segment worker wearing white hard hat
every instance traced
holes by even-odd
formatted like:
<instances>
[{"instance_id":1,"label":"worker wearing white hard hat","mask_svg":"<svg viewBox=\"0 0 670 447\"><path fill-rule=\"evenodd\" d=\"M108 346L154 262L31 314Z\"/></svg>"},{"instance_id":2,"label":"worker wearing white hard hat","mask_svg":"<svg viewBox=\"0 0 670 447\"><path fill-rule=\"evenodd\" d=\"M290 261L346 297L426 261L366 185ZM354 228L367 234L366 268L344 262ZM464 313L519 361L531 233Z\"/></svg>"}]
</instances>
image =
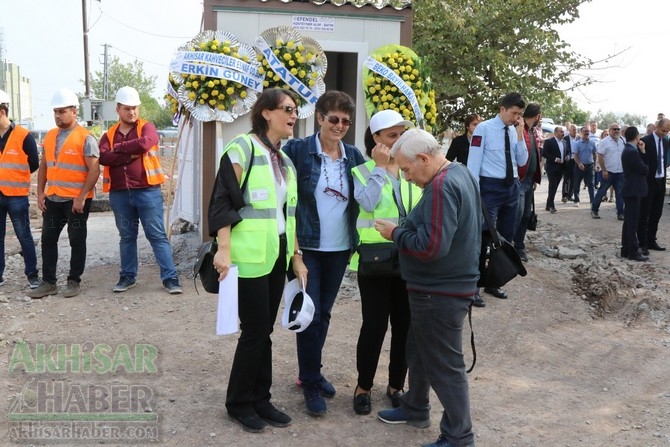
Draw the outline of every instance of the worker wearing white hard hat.
<instances>
[{"instance_id":1,"label":"worker wearing white hard hat","mask_svg":"<svg viewBox=\"0 0 670 447\"><path fill-rule=\"evenodd\" d=\"M160 270L160 278L166 290L171 294L178 294L182 292L173 258L173 253L164 228L163 201L161 186L165 179L160 163L157 131L154 124L140 118L139 107L141 103L138 91L131 86L123 86L116 93L116 111L120 120L100 138L100 163L104 166L103 175L103 191L109 192L110 205L114 213L120 238L120 270L118 283L112 287L112 292L121 293L135 286L138 269L137 238L140 222L151 245Z\"/></svg>"},{"instance_id":2,"label":"worker wearing white hard hat","mask_svg":"<svg viewBox=\"0 0 670 447\"><path fill-rule=\"evenodd\" d=\"M393 406L399 405L407 374L407 363L405 359L405 343L410 324L409 301L405 282L400 278L397 252L392 244L381 237L373 225L374 219L385 219L400 223L420 199L422 192L417 186L404 180L397 163L390 155L391 148L407 128L415 126L395 110L382 110L373 115L365 135L366 155L370 158L367 162L355 167L352 171L354 178L354 195L360 207L357 222L360 244L350 263L350 269L359 271L357 276L361 299L362 321L356 352L356 363L358 374L357 385L354 392L353 407L356 414L365 415L371 412L371 392L387 327L391 322L391 343L386 394ZM384 272L370 272L369 255L380 246L394 262L394 268Z\"/></svg>"},{"instance_id":3,"label":"worker wearing white hard hat","mask_svg":"<svg viewBox=\"0 0 670 447\"><path fill-rule=\"evenodd\" d=\"M87 129L78 124L77 119L79 99L73 91L68 89L60 89L54 95L51 102L57 127L47 133L44 140L44 155L40 163L37 191L38 205L43 214L42 245L43 278L40 285L26 294L34 299L58 293L56 270L58 261L58 240L66 222L71 250L69 271L65 288L62 293L63 298L79 295L81 278L85 268L86 252L87 222L95 187L100 172L98 159L99 151L97 142Z\"/></svg>"},{"instance_id":4,"label":"worker wearing white hard hat","mask_svg":"<svg viewBox=\"0 0 670 447\"><path fill-rule=\"evenodd\" d=\"M24 272L28 279L28 283L31 288L37 288L40 282L38 274L35 245L30 226L29 203L29 196L31 180L31 174L39 168L39 157L35 140L28 130L10 121L9 117L10 97L5 91L0 90L0 236L0 285L4 285L5 251L6 217L9 216L22 251L25 268Z\"/></svg>"}]
</instances>

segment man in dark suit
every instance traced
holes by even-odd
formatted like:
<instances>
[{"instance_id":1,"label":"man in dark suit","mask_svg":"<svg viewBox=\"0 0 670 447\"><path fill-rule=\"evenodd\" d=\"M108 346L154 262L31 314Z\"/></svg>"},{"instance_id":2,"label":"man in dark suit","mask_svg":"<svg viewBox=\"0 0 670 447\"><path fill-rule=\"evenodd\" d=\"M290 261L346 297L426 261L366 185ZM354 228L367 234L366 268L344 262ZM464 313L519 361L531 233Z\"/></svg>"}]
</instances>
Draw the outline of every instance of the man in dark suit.
<instances>
[{"instance_id":1,"label":"man in dark suit","mask_svg":"<svg viewBox=\"0 0 670 447\"><path fill-rule=\"evenodd\" d=\"M624 176L621 192L624 202L624 221L622 229L622 241L621 256L633 260L643 262L650 259L641 253L640 246L636 232L640 215L640 205L648 190L647 178L649 170L646 159L644 139L640 140L638 131L636 127L630 125L625 132L626 145L623 150L621 158Z\"/></svg>"},{"instance_id":2,"label":"man in dark suit","mask_svg":"<svg viewBox=\"0 0 670 447\"><path fill-rule=\"evenodd\" d=\"M573 187L572 180L573 182L574 161L571 156L570 159L565 162L563 175L562 198L562 202L565 203L569 200L572 201ZM573 142L578 138L576 125L570 123L566 126L569 135L565 135L564 140L566 147L566 154L571 154L572 146Z\"/></svg>"},{"instance_id":3,"label":"man in dark suit","mask_svg":"<svg viewBox=\"0 0 670 447\"><path fill-rule=\"evenodd\" d=\"M562 127L558 126L554 130L554 137L550 139L545 140L542 155L545 159L545 170L547 174L549 184L548 187L548 193L545 210L556 214L556 210L554 201L558 186L564 173L566 162L570 158L571 150L569 143L564 140L564 131Z\"/></svg>"},{"instance_id":4,"label":"man in dark suit","mask_svg":"<svg viewBox=\"0 0 670 447\"><path fill-rule=\"evenodd\" d=\"M648 195L641 201L640 216L637 235L643 253L647 254L649 250L665 251L664 247L659 246L656 240L658 226L663 210L666 187L666 156L670 144L666 137L670 131L670 119L664 118L659 120L653 133L642 138L647 150L645 155L649 170L647 175Z\"/></svg>"}]
</instances>

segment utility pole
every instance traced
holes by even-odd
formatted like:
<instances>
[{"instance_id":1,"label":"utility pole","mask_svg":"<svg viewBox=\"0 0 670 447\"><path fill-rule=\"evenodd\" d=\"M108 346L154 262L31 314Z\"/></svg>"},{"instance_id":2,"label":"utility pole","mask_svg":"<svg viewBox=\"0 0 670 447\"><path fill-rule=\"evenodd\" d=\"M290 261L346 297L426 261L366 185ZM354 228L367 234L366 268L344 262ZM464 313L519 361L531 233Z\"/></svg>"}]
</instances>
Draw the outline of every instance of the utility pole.
<instances>
[{"instance_id":1,"label":"utility pole","mask_svg":"<svg viewBox=\"0 0 670 447\"><path fill-rule=\"evenodd\" d=\"M108 44L103 44L104 49L103 60L103 99L105 102L108 98L108 49L112 46Z\"/></svg>"},{"instance_id":2,"label":"utility pole","mask_svg":"<svg viewBox=\"0 0 670 447\"><path fill-rule=\"evenodd\" d=\"M83 28L84 61L85 77L85 98L90 98L90 89L89 68L88 45L88 34L87 17L87 13L86 0L82 0L82 6Z\"/></svg>"}]
</instances>

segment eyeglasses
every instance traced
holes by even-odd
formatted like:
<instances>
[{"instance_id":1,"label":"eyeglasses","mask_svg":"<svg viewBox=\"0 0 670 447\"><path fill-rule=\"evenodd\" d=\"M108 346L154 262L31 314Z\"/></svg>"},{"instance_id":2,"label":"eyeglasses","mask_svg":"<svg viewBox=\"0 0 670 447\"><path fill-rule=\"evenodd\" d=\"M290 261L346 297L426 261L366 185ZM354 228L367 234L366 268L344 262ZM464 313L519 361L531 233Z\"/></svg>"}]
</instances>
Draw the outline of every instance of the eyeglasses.
<instances>
[{"instance_id":1,"label":"eyeglasses","mask_svg":"<svg viewBox=\"0 0 670 447\"><path fill-rule=\"evenodd\" d=\"M334 197L340 202L344 202L348 200L349 199L345 196L339 191L329 187L324 188L324 193L329 196Z\"/></svg>"},{"instance_id":2,"label":"eyeglasses","mask_svg":"<svg viewBox=\"0 0 670 447\"><path fill-rule=\"evenodd\" d=\"M298 115L298 111L296 107L288 105L284 105L273 110L282 110L289 115L294 115L292 114Z\"/></svg>"},{"instance_id":3,"label":"eyeglasses","mask_svg":"<svg viewBox=\"0 0 670 447\"><path fill-rule=\"evenodd\" d=\"M610 128L610 131L619 131L622 129L618 128Z\"/></svg>"},{"instance_id":4,"label":"eyeglasses","mask_svg":"<svg viewBox=\"0 0 670 447\"><path fill-rule=\"evenodd\" d=\"M347 127L351 125L352 121L350 119L346 118L340 118L336 116L329 116L322 114L323 118L327 120L330 124L336 125L340 123L341 120L343 126Z\"/></svg>"}]
</instances>

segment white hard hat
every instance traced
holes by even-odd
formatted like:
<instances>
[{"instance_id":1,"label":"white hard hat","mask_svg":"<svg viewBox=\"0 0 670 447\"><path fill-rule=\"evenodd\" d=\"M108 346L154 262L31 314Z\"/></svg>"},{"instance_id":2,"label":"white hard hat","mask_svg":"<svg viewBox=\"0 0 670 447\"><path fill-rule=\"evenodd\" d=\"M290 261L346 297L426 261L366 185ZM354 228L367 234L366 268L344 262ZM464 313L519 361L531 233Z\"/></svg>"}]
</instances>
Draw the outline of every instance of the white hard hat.
<instances>
[{"instance_id":1,"label":"white hard hat","mask_svg":"<svg viewBox=\"0 0 670 447\"><path fill-rule=\"evenodd\" d=\"M117 104L118 103L128 106L139 106L141 103L139 94L135 88L128 86L124 86L117 91L115 100Z\"/></svg>"},{"instance_id":2,"label":"white hard hat","mask_svg":"<svg viewBox=\"0 0 670 447\"><path fill-rule=\"evenodd\" d=\"M72 91L66 88L62 88L57 92L54 95L52 99L51 106L52 108L77 107L78 109L79 103L79 99L76 94Z\"/></svg>"},{"instance_id":3,"label":"white hard hat","mask_svg":"<svg viewBox=\"0 0 670 447\"><path fill-rule=\"evenodd\" d=\"M401 125L405 127L414 127L414 124L410 121L406 120L397 112L393 110L384 110L374 114L370 120L370 130L373 134L381 130Z\"/></svg>"},{"instance_id":4,"label":"white hard hat","mask_svg":"<svg viewBox=\"0 0 670 447\"><path fill-rule=\"evenodd\" d=\"M284 289L285 306L282 316L282 326L297 333L304 331L311 323L314 315L315 307L312 300L303 289L299 286L297 278L287 283Z\"/></svg>"},{"instance_id":5,"label":"white hard hat","mask_svg":"<svg viewBox=\"0 0 670 447\"><path fill-rule=\"evenodd\" d=\"M9 104L10 102L10 98L8 94L4 91L0 90L0 104Z\"/></svg>"}]
</instances>

